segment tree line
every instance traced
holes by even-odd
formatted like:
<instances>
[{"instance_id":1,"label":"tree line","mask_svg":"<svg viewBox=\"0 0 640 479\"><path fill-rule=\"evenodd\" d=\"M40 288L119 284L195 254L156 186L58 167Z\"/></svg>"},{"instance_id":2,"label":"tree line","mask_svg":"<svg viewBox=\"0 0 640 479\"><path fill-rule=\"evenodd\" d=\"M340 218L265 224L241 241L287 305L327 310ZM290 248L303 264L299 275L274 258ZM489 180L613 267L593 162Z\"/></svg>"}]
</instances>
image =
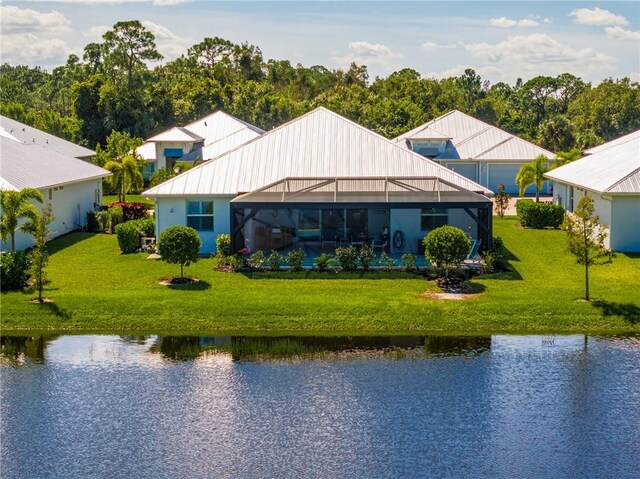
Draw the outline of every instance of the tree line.
<instances>
[{"instance_id":1,"label":"tree line","mask_svg":"<svg viewBox=\"0 0 640 479\"><path fill-rule=\"evenodd\" d=\"M348 69L329 69L320 65L307 67L284 60L265 60L259 47L248 43L236 44L218 37L207 38L187 50L180 58L162 65L152 65L163 58L157 49L154 35L138 21L122 21L103 35L103 42L86 44L82 57L71 54L65 64L48 72L38 67L1 65L0 112L4 115L91 148L105 144L112 130L125 132L134 137L145 138L174 125L184 125L220 108L267 131L318 106L324 106L385 136L391 138L453 109L462 111L553 151L565 151L590 147L640 128L640 103L639 84L627 78L618 79L608 78L595 86L569 73L556 76L537 76L526 81L518 79L513 86L503 82L491 84L470 68L459 76L440 79L424 78L416 71L408 68L371 80L366 66L352 63Z\"/></svg>"}]
</instances>

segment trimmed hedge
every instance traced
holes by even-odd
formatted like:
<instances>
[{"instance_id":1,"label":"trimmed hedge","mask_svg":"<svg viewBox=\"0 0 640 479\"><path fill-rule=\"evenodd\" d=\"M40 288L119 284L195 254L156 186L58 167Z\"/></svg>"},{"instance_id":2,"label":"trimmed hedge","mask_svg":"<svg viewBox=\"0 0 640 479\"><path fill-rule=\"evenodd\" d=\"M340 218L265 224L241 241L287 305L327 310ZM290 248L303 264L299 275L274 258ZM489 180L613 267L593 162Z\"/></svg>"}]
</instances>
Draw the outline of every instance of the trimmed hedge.
<instances>
[{"instance_id":1,"label":"trimmed hedge","mask_svg":"<svg viewBox=\"0 0 640 479\"><path fill-rule=\"evenodd\" d=\"M143 219L147 216L147 207L145 204L138 202L112 202L103 206L107 209L117 207L121 208L123 213L123 222L127 222L132 220L136 220Z\"/></svg>"},{"instance_id":2,"label":"trimmed hedge","mask_svg":"<svg viewBox=\"0 0 640 479\"><path fill-rule=\"evenodd\" d=\"M115 227L115 231L120 249L123 254L126 254L136 252L140 246L140 236L154 236L155 232L155 221L151 218L147 218L148 219L134 220L119 224Z\"/></svg>"},{"instance_id":3,"label":"trimmed hedge","mask_svg":"<svg viewBox=\"0 0 640 479\"><path fill-rule=\"evenodd\" d=\"M559 228L564 220L565 212L564 208L560 205L542 203L538 203L528 199L521 199L516 202L516 210L519 221L522 226L532 228Z\"/></svg>"}]
</instances>

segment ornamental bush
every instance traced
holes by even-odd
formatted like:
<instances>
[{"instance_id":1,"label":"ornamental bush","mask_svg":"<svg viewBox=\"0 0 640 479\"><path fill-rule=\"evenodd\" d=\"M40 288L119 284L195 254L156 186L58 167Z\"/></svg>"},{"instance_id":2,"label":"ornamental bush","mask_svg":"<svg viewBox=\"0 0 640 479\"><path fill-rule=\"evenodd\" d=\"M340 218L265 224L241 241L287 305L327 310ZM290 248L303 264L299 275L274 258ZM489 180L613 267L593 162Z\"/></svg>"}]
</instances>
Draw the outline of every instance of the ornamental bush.
<instances>
[{"instance_id":1,"label":"ornamental bush","mask_svg":"<svg viewBox=\"0 0 640 479\"><path fill-rule=\"evenodd\" d=\"M0 289L3 291L18 290L23 288L31 276L29 272L31 263L29 254L21 250L14 253L8 252L0 252Z\"/></svg>"},{"instance_id":2,"label":"ornamental bush","mask_svg":"<svg viewBox=\"0 0 640 479\"><path fill-rule=\"evenodd\" d=\"M444 269L447 278L451 270L457 269L462 262L466 259L470 249L471 243L465 232L455 226L445 225L432 230L423 240L425 247L425 256L436 267Z\"/></svg>"},{"instance_id":3,"label":"ornamental bush","mask_svg":"<svg viewBox=\"0 0 640 479\"><path fill-rule=\"evenodd\" d=\"M289 264L293 271L301 271L303 268L303 263L305 255L304 249L300 248L299 249L290 251L287 255L286 258L287 263Z\"/></svg>"},{"instance_id":4,"label":"ornamental bush","mask_svg":"<svg viewBox=\"0 0 640 479\"><path fill-rule=\"evenodd\" d=\"M340 265L340 268L344 271L354 271L357 269L359 258L359 253L357 249L353 246L348 246L344 247L340 247L336 248L335 252L336 258Z\"/></svg>"},{"instance_id":5,"label":"ornamental bush","mask_svg":"<svg viewBox=\"0 0 640 479\"><path fill-rule=\"evenodd\" d=\"M112 234L112 229L111 216L108 210L104 210L96 213L96 219L99 226L99 231L108 234Z\"/></svg>"},{"instance_id":6,"label":"ornamental bush","mask_svg":"<svg viewBox=\"0 0 640 479\"><path fill-rule=\"evenodd\" d=\"M107 209L118 207L122 209L124 222L141 219L147 217L147 208L145 204L138 202L112 202L105 205Z\"/></svg>"},{"instance_id":7,"label":"ornamental bush","mask_svg":"<svg viewBox=\"0 0 640 479\"><path fill-rule=\"evenodd\" d=\"M259 250L250 255L248 262L251 269L257 270L259 271L263 269L265 262L265 258L264 253L260 250Z\"/></svg>"},{"instance_id":8,"label":"ornamental bush","mask_svg":"<svg viewBox=\"0 0 640 479\"><path fill-rule=\"evenodd\" d=\"M358 261L363 270L368 271L373 263L375 262L376 258L375 254L372 249L369 245L365 244L358 252Z\"/></svg>"},{"instance_id":9,"label":"ornamental bush","mask_svg":"<svg viewBox=\"0 0 640 479\"><path fill-rule=\"evenodd\" d=\"M115 231L120 249L123 254L133 253L139 249L141 236L151 237L155 236L155 222L153 218L145 218L147 219L135 220L120 224L115 227Z\"/></svg>"},{"instance_id":10,"label":"ornamental bush","mask_svg":"<svg viewBox=\"0 0 640 479\"><path fill-rule=\"evenodd\" d=\"M333 256L329 254L323 253L314 259L314 267L319 271L326 271L336 263L336 261Z\"/></svg>"},{"instance_id":11,"label":"ornamental bush","mask_svg":"<svg viewBox=\"0 0 640 479\"><path fill-rule=\"evenodd\" d=\"M410 253L406 253L402 255L400 264L404 271L411 272L417 271L416 270L416 256Z\"/></svg>"},{"instance_id":12,"label":"ornamental bush","mask_svg":"<svg viewBox=\"0 0 640 479\"><path fill-rule=\"evenodd\" d=\"M229 256L232 254L231 241L231 234L219 234L216 238L216 252L223 256Z\"/></svg>"},{"instance_id":13,"label":"ornamental bush","mask_svg":"<svg viewBox=\"0 0 640 479\"><path fill-rule=\"evenodd\" d=\"M387 271L391 271L393 268L395 264L395 260L391 257L384 251L381 254L379 262L382 267L383 270Z\"/></svg>"},{"instance_id":14,"label":"ornamental bush","mask_svg":"<svg viewBox=\"0 0 640 479\"><path fill-rule=\"evenodd\" d=\"M565 212L564 208L560 205L542 203L538 203L528 199L521 199L516 202L516 210L519 221L522 226L532 228L559 228L562 224L564 220Z\"/></svg>"},{"instance_id":15,"label":"ornamental bush","mask_svg":"<svg viewBox=\"0 0 640 479\"><path fill-rule=\"evenodd\" d=\"M116 206L108 209L111 219L111 225L115 232L115 230L116 226L124 222L124 215L123 211L121 207Z\"/></svg>"},{"instance_id":16,"label":"ornamental bush","mask_svg":"<svg viewBox=\"0 0 640 479\"><path fill-rule=\"evenodd\" d=\"M199 253L202 245L200 238L196 230L190 227L179 225L174 225L164 230L160 236L158 243L158 250L162 260L171 264L180 264L180 277L184 278L183 267L188 266L193 262L197 262Z\"/></svg>"},{"instance_id":17,"label":"ornamental bush","mask_svg":"<svg viewBox=\"0 0 640 479\"><path fill-rule=\"evenodd\" d=\"M88 213L87 211L87 225L86 227L88 232L99 232L100 230L100 226L97 220L96 214L97 213L93 211L89 211Z\"/></svg>"},{"instance_id":18,"label":"ornamental bush","mask_svg":"<svg viewBox=\"0 0 640 479\"><path fill-rule=\"evenodd\" d=\"M272 250L269 257L267 259L267 264L269 269L273 271L278 271L283 263L284 259L283 257L278 251Z\"/></svg>"}]
</instances>

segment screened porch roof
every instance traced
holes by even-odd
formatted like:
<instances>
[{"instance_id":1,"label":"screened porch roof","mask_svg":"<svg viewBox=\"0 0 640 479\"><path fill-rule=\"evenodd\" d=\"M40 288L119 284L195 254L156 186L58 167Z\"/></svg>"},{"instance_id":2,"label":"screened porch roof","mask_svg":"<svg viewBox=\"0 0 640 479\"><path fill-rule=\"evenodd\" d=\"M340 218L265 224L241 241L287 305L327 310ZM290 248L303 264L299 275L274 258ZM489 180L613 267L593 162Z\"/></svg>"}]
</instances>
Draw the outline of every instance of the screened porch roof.
<instances>
[{"instance_id":1,"label":"screened porch roof","mask_svg":"<svg viewBox=\"0 0 640 479\"><path fill-rule=\"evenodd\" d=\"M489 199L483 195L469 191L437 177L287 177L254 191L237 196L231 202L236 204L251 203L260 203L406 203L489 203Z\"/></svg>"}]
</instances>

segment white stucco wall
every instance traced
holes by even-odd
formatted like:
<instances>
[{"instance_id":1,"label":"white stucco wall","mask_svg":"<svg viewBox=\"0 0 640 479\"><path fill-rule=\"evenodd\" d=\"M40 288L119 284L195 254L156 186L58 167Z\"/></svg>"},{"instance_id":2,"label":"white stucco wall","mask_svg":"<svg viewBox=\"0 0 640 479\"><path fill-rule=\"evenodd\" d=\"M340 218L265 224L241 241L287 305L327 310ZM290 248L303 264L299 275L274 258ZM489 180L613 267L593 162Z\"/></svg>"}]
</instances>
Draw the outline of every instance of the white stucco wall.
<instances>
[{"instance_id":1,"label":"white stucco wall","mask_svg":"<svg viewBox=\"0 0 640 479\"><path fill-rule=\"evenodd\" d=\"M102 202L102 180L89 180L83 182L73 183L50 189L46 188L40 190L46 202L51 203L55 219L50 225L51 239L81 228L86 224L87 212L94 211L94 204ZM33 246L33 240L31 236L20 232L16 232L16 249L20 250ZM10 239L7 244L1 243L2 250L11 250ZM33 202L38 208L42 208L44 204Z\"/></svg>"},{"instance_id":2,"label":"white stucco wall","mask_svg":"<svg viewBox=\"0 0 640 479\"><path fill-rule=\"evenodd\" d=\"M157 142L156 145L156 170L167 167L166 158L163 151L167 148L180 148L183 150L183 154L189 153L193 147L194 142Z\"/></svg>"},{"instance_id":3,"label":"white stucco wall","mask_svg":"<svg viewBox=\"0 0 640 479\"><path fill-rule=\"evenodd\" d=\"M155 213L156 223L156 235L157 237L167 228L174 225L187 225L187 203L190 199L195 200L212 200L214 205L214 230L211 232L199 232L202 243L201 254L215 253L215 239L218 234L230 233L230 207L229 202L232 197L216 198L212 198L196 197L192 198L186 197L161 197L156 199L156 209Z\"/></svg>"},{"instance_id":4,"label":"white stucco wall","mask_svg":"<svg viewBox=\"0 0 640 479\"><path fill-rule=\"evenodd\" d=\"M620 252L640 252L640 195L635 196L613 196L612 201L611 224L611 249Z\"/></svg>"}]
</instances>

